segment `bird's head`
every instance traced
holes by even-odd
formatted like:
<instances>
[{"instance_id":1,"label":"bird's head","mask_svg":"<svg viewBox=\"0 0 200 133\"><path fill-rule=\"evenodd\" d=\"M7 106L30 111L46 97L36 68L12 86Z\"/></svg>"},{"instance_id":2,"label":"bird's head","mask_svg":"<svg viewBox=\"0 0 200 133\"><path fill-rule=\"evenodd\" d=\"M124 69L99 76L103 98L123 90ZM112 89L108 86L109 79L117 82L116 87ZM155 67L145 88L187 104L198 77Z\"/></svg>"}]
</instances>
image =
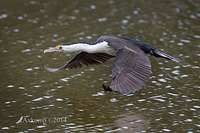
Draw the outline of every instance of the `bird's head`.
<instances>
[{"instance_id":1,"label":"bird's head","mask_svg":"<svg viewBox=\"0 0 200 133\"><path fill-rule=\"evenodd\" d=\"M44 53L55 52L66 53L73 52L81 50L80 48L85 46L89 44L90 43L82 42L71 42L73 43L68 43L60 44L52 48L46 49L45 48Z\"/></svg>"},{"instance_id":2,"label":"bird's head","mask_svg":"<svg viewBox=\"0 0 200 133\"><path fill-rule=\"evenodd\" d=\"M93 43L87 42L70 42L72 43L68 43L60 44L52 48L46 49L45 48L44 53L54 52L67 53L81 51L90 52L87 50L93 50L95 49L92 49L97 47L92 47L94 48L90 47L90 46L94 46L99 43L95 42L91 42Z\"/></svg>"},{"instance_id":3,"label":"bird's head","mask_svg":"<svg viewBox=\"0 0 200 133\"><path fill-rule=\"evenodd\" d=\"M60 52L60 53L64 52L63 46L62 45L58 45L58 46L52 48L46 49L45 48L44 53L55 52Z\"/></svg>"}]
</instances>

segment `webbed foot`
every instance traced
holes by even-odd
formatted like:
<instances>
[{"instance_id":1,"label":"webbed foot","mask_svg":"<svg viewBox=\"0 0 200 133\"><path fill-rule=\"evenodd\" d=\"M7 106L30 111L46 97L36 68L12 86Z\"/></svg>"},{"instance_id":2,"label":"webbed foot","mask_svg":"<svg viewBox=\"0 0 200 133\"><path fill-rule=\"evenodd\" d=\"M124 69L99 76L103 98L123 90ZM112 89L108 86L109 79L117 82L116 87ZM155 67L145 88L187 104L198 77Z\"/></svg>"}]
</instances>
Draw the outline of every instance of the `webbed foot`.
<instances>
[{"instance_id":1,"label":"webbed foot","mask_svg":"<svg viewBox=\"0 0 200 133\"><path fill-rule=\"evenodd\" d=\"M113 91L111 88L106 86L107 85L102 84L102 86L105 92L106 91L110 91L108 92Z\"/></svg>"}]
</instances>

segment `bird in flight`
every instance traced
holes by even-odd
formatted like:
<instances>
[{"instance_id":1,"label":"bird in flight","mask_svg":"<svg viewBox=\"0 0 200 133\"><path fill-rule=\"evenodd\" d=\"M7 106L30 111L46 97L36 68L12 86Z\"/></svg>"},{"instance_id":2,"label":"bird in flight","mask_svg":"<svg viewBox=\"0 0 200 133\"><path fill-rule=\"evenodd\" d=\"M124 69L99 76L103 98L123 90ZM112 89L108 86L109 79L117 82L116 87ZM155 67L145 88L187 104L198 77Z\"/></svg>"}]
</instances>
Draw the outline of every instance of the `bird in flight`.
<instances>
[{"instance_id":1,"label":"bird in flight","mask_svg":"<svg viewBox=\"0 0 200 133\"><path fill-rule=\"evenodd\" d=\"M109 91L117 91L124 94L132 93L141 89L146 83L149 79L151 72L151 64L147 54L149 54L156 57L160 57L177 62L179 62L179 60L171 56L159 51L153 46L140 41L125 37L119 36L109 35L105 35L100 37L97 41L93 42L76 42L60 44L53 48L45 49L43 53L54 52L66 53L73 52L79 52L74 58L69 61L63 66L59 68L50 68L43 65L44 69L49 72L55 72L64 69L68 70L69 69L80 68L84 66L97 65L105 62L111 58L115 58L115 60L112 71L112 81L109 87L103 86L104 90Z\"/></svg>"}]
</instances>

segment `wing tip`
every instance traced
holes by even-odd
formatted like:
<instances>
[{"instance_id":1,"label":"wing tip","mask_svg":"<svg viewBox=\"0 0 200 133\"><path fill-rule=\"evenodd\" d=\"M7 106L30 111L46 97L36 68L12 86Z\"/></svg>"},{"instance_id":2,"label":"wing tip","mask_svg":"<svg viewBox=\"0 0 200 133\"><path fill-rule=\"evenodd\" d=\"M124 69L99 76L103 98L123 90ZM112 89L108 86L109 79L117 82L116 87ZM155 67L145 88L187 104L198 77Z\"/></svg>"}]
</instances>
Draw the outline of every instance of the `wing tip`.
<instances>
[{"instance_id":1,"label":"wing tip","mask_svg":"<svg viewBox=\"0 0 200 133\"><path fill-rule=\"evenodd\" d=\"M46 66L43 64L42 63L43 68L48 72L55 72L61 70L61 68L50 68Z\"/></svg>"}]
</instances>

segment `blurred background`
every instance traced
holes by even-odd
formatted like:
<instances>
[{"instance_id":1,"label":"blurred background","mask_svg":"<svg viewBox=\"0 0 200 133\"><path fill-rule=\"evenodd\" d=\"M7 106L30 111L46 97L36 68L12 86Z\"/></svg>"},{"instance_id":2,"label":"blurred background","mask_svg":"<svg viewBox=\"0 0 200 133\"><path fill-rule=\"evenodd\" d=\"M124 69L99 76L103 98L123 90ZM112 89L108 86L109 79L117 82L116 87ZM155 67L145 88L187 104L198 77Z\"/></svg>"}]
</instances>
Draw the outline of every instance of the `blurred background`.
<instances>
[{"instance_id":1,"label":"blurred background","mask_svg":"<svg viewBox=\"0 0 200 133\"><path fill-rule=\"evenodd\" d=\"M76 0L72 1L68 0L20 0L12 1L0 0L0 72L0 107L1 111L0 124L0 132L97 132L105 132L109 133L120 132L180 132L195 133L200 132L200 72L199 67L200 45L200 4L199 0L170 0L166 1L148 0L128 0L124 1L118 0L103 0L99 1L89 0ZM178 63L158 58L150 57L152 65L152 74L148 83L143 89L133 94L123 95L113 92L104 92L102 88L102 83L109 85L111 81L111 71L114 60L111 60L104 64L66 71L65 70L54 73L48 73L42 68L42 64L52 67L61 67L77 53L62 54L56 53L43 54L43 50L61 43L80 41L92 42L97 40L101 35L119 35L143 41L152 45L158 49L181 60L182 62ZM61 118L67 118L62 121Z\"/></svg>"}]
</instances>

